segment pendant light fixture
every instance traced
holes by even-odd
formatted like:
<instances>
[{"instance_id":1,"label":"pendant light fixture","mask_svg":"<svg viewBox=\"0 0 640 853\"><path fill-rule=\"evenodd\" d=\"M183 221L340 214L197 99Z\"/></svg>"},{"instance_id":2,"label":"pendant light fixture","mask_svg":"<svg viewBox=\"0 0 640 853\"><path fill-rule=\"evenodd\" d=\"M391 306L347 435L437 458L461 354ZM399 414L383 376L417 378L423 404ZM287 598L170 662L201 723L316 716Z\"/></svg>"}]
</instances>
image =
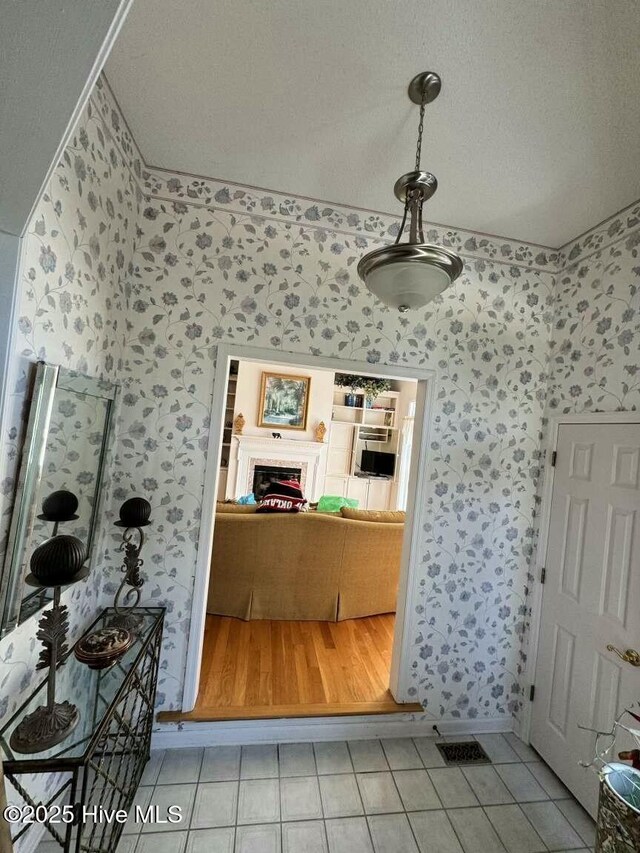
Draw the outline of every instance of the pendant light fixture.
<instances>
[{"instance_id":1,"label":"pendant light fixture","mask_svg":"<svg viewBox=\"0 0 640 853\"><path fill-rule=\"evenodd\" d=\"M415 170L401 176L395 183L394 194L405 206L403 219L395 244L377 249L364 256L358 264L358 274L368 288L381 302L402 312L412 309L420 309L446 289L462 273L463 265L458 255L450 250L425 242L422 219L422 206L437 190L437 180L433 174L421 170L420 165L425 107L439 95L442 80L435 72L424 72L413 78L407 91L412 102L421 106L416 153ZM409 231L407 242L401 242L408 217Z\"/></svg>"}]
</instances>

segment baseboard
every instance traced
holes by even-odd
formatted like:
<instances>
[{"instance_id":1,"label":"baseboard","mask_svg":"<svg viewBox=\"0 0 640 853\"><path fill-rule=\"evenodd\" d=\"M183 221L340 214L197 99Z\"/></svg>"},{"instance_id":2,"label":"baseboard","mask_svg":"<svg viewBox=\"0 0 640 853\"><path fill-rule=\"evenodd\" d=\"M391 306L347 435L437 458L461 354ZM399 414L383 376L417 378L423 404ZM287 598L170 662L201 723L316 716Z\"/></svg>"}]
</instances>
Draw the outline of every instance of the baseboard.
<instances>
[{"instance_id":1,"label":"baseboard","mask_svg":"<svg viewBox=\"0 0 640 853\"><path fill-rule=\"evenodd\" d=\"M168 723L157 725L152 736L152 748L157 749L222 745L242 745L258 743L271 743L346 740L354 740L371 738L412 736L417 737L434 735L434 723L442 735L462 735L507 732L513 731L513 718L499 718L459 720L455 719L444 720L412 715L391 714L386 715L351 717L335 717L265 720L260 721L248 720L237 721Z\"/></svg>"}]
</instances>

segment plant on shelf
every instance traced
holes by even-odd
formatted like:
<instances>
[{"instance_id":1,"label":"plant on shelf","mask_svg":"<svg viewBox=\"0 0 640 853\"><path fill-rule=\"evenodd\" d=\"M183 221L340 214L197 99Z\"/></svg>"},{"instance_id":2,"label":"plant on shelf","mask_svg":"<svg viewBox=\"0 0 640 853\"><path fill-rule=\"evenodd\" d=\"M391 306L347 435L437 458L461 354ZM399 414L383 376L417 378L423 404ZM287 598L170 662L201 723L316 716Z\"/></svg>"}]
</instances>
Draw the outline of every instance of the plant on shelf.
<instances>
[{"instance_id":1,"label":"plant on shelf","mask_svg":"<svg viewBox=\"0 0 640 853\"><path fill-rule=\"evenodd\" d=\"M368 407L371 407L375 398L384 393L390 390L391 385L389 381L385 379L372 377L364 377L364 380L360 386L364 393Z\"/></svg>"},{"instance_id":2,"label":"plant on shelf","mask_svg":"<svg viewBox=\"0 0 640 853\"><path fill-rule=\"evenodd\" d=\"M350 389L350 393L345 395L345 405L349 407L357 407L357 397L356 392L362 388L364 377L356 374L336 373L334 382L337 386Z\"/></svg>"},{"instance_id":3,"label":"plant on shelf","mask_svg":"<svg viewBox=\"0 0 640 853\"><path fill-rule=\"evenodd\" d=\"M335 384L343 388L349 388L354 395L355 392L363 387L362 384L365 378L365 377L356 374L336 373L335 376Z\"/></svg>"}]
</instances>

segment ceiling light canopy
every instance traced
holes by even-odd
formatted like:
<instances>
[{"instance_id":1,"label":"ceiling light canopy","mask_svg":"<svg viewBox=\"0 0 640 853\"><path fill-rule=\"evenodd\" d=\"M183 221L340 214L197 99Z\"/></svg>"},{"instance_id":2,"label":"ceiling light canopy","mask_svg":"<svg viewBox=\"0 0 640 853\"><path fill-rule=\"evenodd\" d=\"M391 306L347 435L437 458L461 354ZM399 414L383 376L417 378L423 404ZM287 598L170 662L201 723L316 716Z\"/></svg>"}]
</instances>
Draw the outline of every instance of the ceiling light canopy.
<instances>
[{"instance_id":1,"label":"ceiling light canopy","mask_svg":"<svg viewBox=\"0 0 640 853\"><path fill-rule=\"evenodd\" d=\"M437 181L433 173L421 171L420 166L425 106L438 96L441 88L441 79L435 72L425 72L418 75L411 81L408 91L410 99L421 107L416 153L415 170L403 175L395 182L394 193L405 206L403 218L395 244L377 249L364 256L358 264L358 274L368 288L381 302L402 312L423 307L446 289L462 273L463 265L458 255L450 250L425 242L422 219L422 206L437 190ZM401 242L408 217L409 221L408 242Z\"/></svg>"}]
</instances>

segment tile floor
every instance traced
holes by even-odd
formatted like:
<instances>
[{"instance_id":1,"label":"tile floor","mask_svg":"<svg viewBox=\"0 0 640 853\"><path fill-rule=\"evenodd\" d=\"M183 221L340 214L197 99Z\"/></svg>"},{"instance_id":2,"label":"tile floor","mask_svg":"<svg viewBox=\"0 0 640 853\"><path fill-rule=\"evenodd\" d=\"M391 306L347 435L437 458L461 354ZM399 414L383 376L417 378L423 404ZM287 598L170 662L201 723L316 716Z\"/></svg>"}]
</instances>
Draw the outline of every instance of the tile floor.
<instances>
[{"instance_id":1,"label":"tile floor","mask_svg":"<svg viewBox=\"0 0 640 853\"><path fill-rule=\"evenodd\" d=\"M405 738L334 743L267 745L170 750L151 754L135 803L158 805L162 814L169 805L181 805L185 820L178 824L127 825L117 853L542 853L546 851L590 852L594 844L594 823L536 754L513 735L477 735L493 764L446 768L432 738ZM38 853L49 853L49 845L41 845Z\"/></svg>"}]
</instances>

